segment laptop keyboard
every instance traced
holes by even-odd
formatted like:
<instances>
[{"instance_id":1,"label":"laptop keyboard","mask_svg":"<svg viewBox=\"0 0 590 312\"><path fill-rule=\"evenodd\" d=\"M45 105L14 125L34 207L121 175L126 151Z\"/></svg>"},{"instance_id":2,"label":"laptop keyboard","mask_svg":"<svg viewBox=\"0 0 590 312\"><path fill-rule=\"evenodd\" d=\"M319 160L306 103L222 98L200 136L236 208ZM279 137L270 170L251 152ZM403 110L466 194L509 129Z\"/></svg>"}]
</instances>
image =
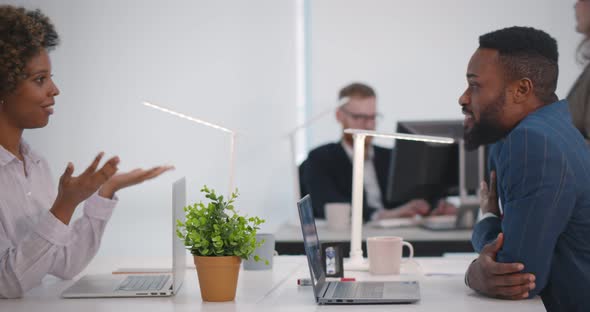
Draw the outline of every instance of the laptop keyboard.
<instances>
[{"instance_id":1,"label":"laptop keyboard","mask_svg":"<svg viewBox=\"0 0 590 312\"><path fill-rule=\"evenodd\" d=\"M384 284L381 282L369 282L357 283L345 282L341 282L337 284L333 297L334 298L382 298L383 294Z\"/></svg>"},{"instance_id":2,"label":"laptop keyboard","mask_svg":"<svg viewBox=\"0 0 590 312\"><path fill-rule=\"evenodd\" d=\"M139 276L129 276L121 283L117 289L119 291L150 291L154 290L156 291L162 289L170 277L169 275L141 275Z\"/></svg>"}]
</instances>

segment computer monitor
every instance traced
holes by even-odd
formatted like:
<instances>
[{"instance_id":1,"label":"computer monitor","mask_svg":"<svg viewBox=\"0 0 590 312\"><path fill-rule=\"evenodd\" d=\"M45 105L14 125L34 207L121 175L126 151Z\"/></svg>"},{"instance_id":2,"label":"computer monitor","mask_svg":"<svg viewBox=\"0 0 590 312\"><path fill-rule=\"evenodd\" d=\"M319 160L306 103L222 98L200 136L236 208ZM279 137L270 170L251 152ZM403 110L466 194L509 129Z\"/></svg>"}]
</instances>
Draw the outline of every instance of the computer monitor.
<instances>
[{"instance_id":1,"label":"computer monitor","mask_svg":"<svg viewBox=\"0 0 590 312\"><path fill-rule=\"evenodd\" d=\"M390 164L386 194L386 199L391 205L396 206L413 199L424 199L434 204L436 200L447 196L459 195L459 144L442 144L402 140L397 140ZM401 133L450 137L460 141L463 137L463 120L438 120L436 121L408 121L398 122L397 132ZM466 151L465 164L466 168L465 183L466 192L470 195L475 195L479 185L478 156L477 151Z\"/></svg>"}]
</instances>

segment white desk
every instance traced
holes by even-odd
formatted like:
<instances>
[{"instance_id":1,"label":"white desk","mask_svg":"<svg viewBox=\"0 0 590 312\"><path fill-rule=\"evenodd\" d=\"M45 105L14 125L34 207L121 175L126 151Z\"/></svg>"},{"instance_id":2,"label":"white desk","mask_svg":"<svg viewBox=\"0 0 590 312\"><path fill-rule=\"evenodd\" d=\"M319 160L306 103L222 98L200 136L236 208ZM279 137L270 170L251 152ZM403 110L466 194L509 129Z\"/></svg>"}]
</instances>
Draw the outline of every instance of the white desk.
<instances>
[{"instance_id":1,"label":"white desk","mask_svg":"<svg viewBox=\"0 0 590 312\"><path fill-rule=\"evenodd\" d=\"M473 292L464 285L464 272L473 258L458 257L446 258L416 258L415 264L403 264L401 275L397 276L372 276L367 272L351 272L345 276L354 277L358 280L420 280L421 299L417 304L397 305L376 305L348 306L336 305L330 306L326 305L318 306L313 299L313 291L311 287L300 287L295 285L298 276L309 275L309 270L306 265L296 274L275 291L269 294L261 303L265 306L276 306L280 305L284 306L286 311L313 311L317 310L334 311L346 310L355 311L449 311L453 312L474 311L480 312L489 311L544 311L544 307L540 298L529 300L511 301L487 298Z\"/></svg>"},{"instance_id":2,"label":"white desk","mask_svg":"<svg viewBox=\"0 0 590 312\"><path fill-rule=\"evenodd\" d=\"M374 277L366 273L347 274L361 280L390 279L418 279L420 283L422 299L419 303L408 305L318 306L314 300L311 287L296 286L297 278L310 277L305 257L301 256L282 256L274 258L275 266L271 271L240 271L237 294L235 302L219 303L209 303L201 301L196 272L191 268L187 269L184 283L179 293L173 297L145 298L73 299L60 299L59 294L74 282L64 281L51 277L44 279L43 284L27 293L22 299L0 299L0 311L22 312L39 311L82 312L105 311L138 311L145 312L188 311L192 312L203 311L306 311L325 310L336 311L342 309L353 311L451 311L455 312L470 311L540 311L544 309L540 299L521 301L508 301L485 298L475 294L463 285L463 273L471 259L463 257L451 258L418 258L416 262L403 265L401 276ZM128 259L95 259L84 273L108 273L118 267L140 266L144 267L164 267L170 264L170 259L144 259L141 263ZM428 275L432 273L444 273L449 275Z\"/></svg>"}]
</instances>

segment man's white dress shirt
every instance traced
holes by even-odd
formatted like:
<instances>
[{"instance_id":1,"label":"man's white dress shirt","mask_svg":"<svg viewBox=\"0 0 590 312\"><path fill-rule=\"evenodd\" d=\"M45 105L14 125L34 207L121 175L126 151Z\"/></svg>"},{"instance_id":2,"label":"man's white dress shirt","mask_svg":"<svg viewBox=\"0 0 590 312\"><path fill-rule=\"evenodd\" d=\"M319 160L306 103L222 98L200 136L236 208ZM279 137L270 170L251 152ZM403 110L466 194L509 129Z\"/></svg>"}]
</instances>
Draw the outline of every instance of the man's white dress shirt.
<instances>
[{"instance_id":1,"label":"man's white dress shirt","mask_svg":"<svg viewBox=\"0 0 590 312\"><path fill-rule=\"evenodd\" d=\"M374 212L371 217L372 220L376 219L377 213L378 212L385 209L382 202L382 196L378 182L378 179L375 166L373 161L374 157L374 149L372 145L370 145L365 154L364 167L364 180L363 182L364 190L368 206L378 209ZM354 156L354 152L352 148L343 141L341 143L347 155L352 163Z\"/></svg>"}]
</instances>

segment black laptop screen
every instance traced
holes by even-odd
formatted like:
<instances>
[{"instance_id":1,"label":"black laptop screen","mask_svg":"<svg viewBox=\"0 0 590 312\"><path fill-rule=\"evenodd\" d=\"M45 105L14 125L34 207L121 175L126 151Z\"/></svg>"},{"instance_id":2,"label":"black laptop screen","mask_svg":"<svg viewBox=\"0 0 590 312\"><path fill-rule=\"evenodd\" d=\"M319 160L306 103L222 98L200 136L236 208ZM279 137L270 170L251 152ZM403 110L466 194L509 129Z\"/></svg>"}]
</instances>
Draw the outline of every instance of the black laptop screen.
<instances>
[{"instance_id":1,"label":"black laptop screen","mask_svg":"<svg viewBox=\"0 0 590 312\"><path fill-rule=\"evenodd\" d=\"M319 295L319 292L325 280L325 273L321 264L320 247L313 211L311 204L311 199L308 194L298 202L299 213L305 250L308 260L311 278L316 296L316 299Z\"/></svg>"}]
</instances>

